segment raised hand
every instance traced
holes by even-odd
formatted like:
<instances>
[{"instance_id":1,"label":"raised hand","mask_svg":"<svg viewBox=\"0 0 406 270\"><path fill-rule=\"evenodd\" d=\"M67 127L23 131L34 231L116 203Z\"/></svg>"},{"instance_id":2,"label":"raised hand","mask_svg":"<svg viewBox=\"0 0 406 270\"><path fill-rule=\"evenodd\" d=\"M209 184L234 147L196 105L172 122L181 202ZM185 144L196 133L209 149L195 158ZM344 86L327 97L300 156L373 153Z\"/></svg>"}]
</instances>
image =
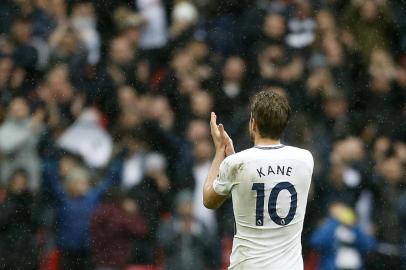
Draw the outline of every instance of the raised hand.
<instances>
[{"instance_id":1,"label":"raised hand","mask_svg":"<svg viewBox=\"0 0 406 270\"><path fill-rule=\"evenodd\" d=\"M224 131L226 136L226 143L227 141L225 148L225 155L228 156L234 154L235 152L232 139L231 138L226 131Z\"/></svg>"},{"instance_id":2,"label":"raised hand","mask_svg":"<svg viewBox=\"0 0 406 270\"><path fill-rule=\"evenodd\" d=\"M211 133L216 150L217 153L221 153L227 156L235 153L232 140L224 129L224 126L221 124L217 125L216 121L217 119L216 115L213 111L211 114L210 126L211 128Z\"/></svg>"}]
</instances>

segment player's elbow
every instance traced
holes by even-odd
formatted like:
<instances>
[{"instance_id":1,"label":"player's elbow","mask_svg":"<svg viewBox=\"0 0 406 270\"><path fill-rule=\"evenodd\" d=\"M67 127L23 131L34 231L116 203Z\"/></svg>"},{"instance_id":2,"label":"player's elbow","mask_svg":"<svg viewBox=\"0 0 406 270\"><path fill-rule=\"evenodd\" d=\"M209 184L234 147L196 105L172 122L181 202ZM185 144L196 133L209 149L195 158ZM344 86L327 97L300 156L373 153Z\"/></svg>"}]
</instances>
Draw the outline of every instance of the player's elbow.
<instances>
[{"instance_id":1,"label":"player's elbow","mask_svg":"<svg viewBox=\"0 0 406 270\"><path fill-rule=\"evenodd\" d=\"M222 204L224 200L219 198L220 196L216 194L214 194L210 192L205 192L203 195L203 204L206 208L211 209L215 209L219 208Z\"/></svg>"},{"instance_id":2,"label":"player's elbow","mask_svg":"<svg viewBox=\"0 0 406 270\"><path fill-rule=\"evenodd\" d=\"M212 209L213 210L219 208L220 205L214 203L208 202L204 202L204 206L208 209Z\"/></svg>"},{"instance_id":3,"label":"player's elbow","mask_svg":"<svg viewBox=\"0 0 406 270\"><path fill-rule=\"evenodd\" d=\"M212 202L210 201L211 200L203 199L203 204L206 208L211 209L215 209L219 207L217 206Z\"/></svg>"}]
</instances>

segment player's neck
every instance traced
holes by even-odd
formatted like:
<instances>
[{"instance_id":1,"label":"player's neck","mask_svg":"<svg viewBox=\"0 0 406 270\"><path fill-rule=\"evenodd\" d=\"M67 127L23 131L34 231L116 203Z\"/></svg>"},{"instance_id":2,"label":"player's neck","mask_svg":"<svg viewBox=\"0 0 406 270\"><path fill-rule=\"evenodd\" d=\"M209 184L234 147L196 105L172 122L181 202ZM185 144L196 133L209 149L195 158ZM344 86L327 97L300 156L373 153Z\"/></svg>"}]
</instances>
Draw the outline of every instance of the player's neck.
<instances>
[{"instance_id":1,"label":"player's neck","mask_svg":"<svg viewBox=\"0 0 406 270\"><path fill-rule=\"evenodd\" d=\"M265 138L259 137L255 137L254 143L256 146L261 145L276 145L280 144L280 140L278 139Z\"/></svg>"}]
</instances>

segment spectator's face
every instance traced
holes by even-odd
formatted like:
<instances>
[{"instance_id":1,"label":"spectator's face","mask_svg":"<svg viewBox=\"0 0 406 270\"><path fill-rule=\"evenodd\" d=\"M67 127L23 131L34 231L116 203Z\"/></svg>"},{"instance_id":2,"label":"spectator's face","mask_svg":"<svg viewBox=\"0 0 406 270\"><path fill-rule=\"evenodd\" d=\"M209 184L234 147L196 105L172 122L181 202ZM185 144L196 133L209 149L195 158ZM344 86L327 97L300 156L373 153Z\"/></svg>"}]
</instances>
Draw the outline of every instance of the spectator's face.
<instances>
[{"instance_id":1,"label":"spectator's face","mask_svg":"<svg viewBox=\"0 0 406 270\"><path fill-rule=\"evenodd\" d=\"M358 138L348 138L346 139L338 142L334 145L334 149L332 153L332 158L335 163L339 164L343 163L346 164L350 163L354 161L359 161L363 159L365 154L364 151L364 146L362 141Z\"/></svg>"},{"instance_id":2,"label":"spectator's face","mask_svg":"<svg viewBox=\"0 0 406 270\"><path fill-rule=\"evenodd\" d=\"M119 121L119 127L126 130L127 129L132 129L136 127L138 125L142 123L142 120L139 115L135 108L121 108L121 110L118 121Z\"/></svg>"},{"instance_id":3,"label":"spectator's face","mask_svg":"<svg viewBox=\"0 0 406 270\"><path fill-rule=\"evenodd\" d=\"M375 68L390 69L394 67L394 65L393 60L389 52L379 49L375 49L377 50L373 50L370 57L370 67L368 68Z\"/></svg>"},{"instance_id":4,"label":"spectator's face","mask_svg":"<svg viewBox=\"0 0 406 270\"><path fill-rule=\"evenodd\" d=\"M328 35L327 34L323 40L323 48L330 64L337 64L342 62L343 60L343 52L341 44L340 44L335 36L331 34Z\"/></svg>"},{"instance_id":5,"label":"spectator's face","mask_svg":"<svg viewBox=\"0 0 406 270\"><path fill-rule=\"evenodd\" d=\"M14 45L10 39L5 36L0 36L0 52L4 54L5 55L12 55L14 51Z\"/></svg>"},{"instance_id":6,"label":"spectator's face","mask_svg":"<svg viewBox=\"0 0 406 270\"><path fill-rule=\"evenodd\" d=\"M134 56L133 51L131 47L129 42L125 39L121 38L117 38L112 42L110 50L110 58L112 62L120 65L128 65L133 60Z\"/></svg>"},{"instance_id":7,"label":"spectator's face","mask_svg":"<svg viewBox=\"0 0 406 270\"><path fill-rule=\"evenodd\" d=\"M398 158L392 157L393 158L389 158L382 162L381 166L380 164L380 169L381 173L385 180L389 183L395 184L396 183L400 183L404 177L404 169L402 164Z\"/></svg>"},{"instance_id":8,"label":"spectator's face","mask_svg":"<svg viewBox=\"0 0 406 270\"><path fill-rule=\"evenodd\" d=\"M345 142L345 152L348 157L347 159L351 159L353 161L358 161L363 159L365 155L364 149L364 145L361 139L353 137L352 138L348 138Z\"/></svg>"},{"instance_id":9,"label":"spectator's face","mask_svg":"<svg viewBox=\"0 0 406 270\"><path fill-rule=\"evenodd\" d=\"M94 8L93 3L89 2L84 2L86 3L79 3L73 6L72 15L74 17L95 17L95 12Z\"/></svg>"},{"instance_id":10,"label":"spectator's face","mask_svg":"<svg viewBox=\"0 0 406 270\"><path fill-rule=\"evenodd\" d=\"M376 1L368 0L361 5L360 12L361 18L365 20L366 21L374 21L376 18L377 20L378 12L378 8L376 3L374 2Z\"/></svg>"},{"instance_id":11,"label":"spectator's face","mask_svg":"<svg viewBox=\"0 0 406 270\"><path fill-rule=\"evenodd\" d=\"M139 42L141 36L142 30L141 32L141 27L137 26L138 27L134 26L127 29L123 32L123 34L128 41L129 41L132 46L136 46Z\"/></svg>"},{"instance_id":12,"label":"spectator's face","mask_svg":"<svg viewBox=\"0 0 406 270\"><path fill-rule=\"evenodd\" d=\"M172 66L176 72L181 73L190 73L190 71L194 69L195 65L194 58L193 60L192 54L184 51L183 51L176 54L173 59Z\"/></svg>"},{"instance_id":13,"label":"spectator's face","mask_svg":"<svg viewBox=\"0 0 406 270\"><path fill-rule=\"evenodd\" d=\"M376 73L371 77L369 87L370 85L370 90L374 93L380 94L384 94L390 92L391 90L391 81L387 77L383 71L382 72Z\"/></svg>"},{"instance_id":14,"label":"spectator's face","mask_svg":"<svg viewBox=\"0 0 406 270\"><path fill-rule=\"evenodd\" d=\"M151 117L158 120L163 118L164 117L169 114L173 114L171 107L167 98L163 96L157 96L159 97L154 97L150 100L149 115Z\"/></svg>"},{"instance_id":15,"label":"spectator's face","mask_svg":"<svg viewBox=\"0 0 406 270\"><path fill-rule=\"evenodd\" d=\"M285 20L283 16L276 14L271 14L266 17L264 23L263 27L263 31L265 36L271 38L278 39L282 38L285 34L286 30Z\"/></svg>"},{"instance_id":16,"label":"spectator's face","mask_svg":"<svg viewBox=\"0 0 406 270\"><path fill-rule=\"evenodd\" d=\"M60 44L60 46L56 48L56 49L61 51L69 55L72 55L76 53L78 49L78 45L79 39L75 32L72 30L68 30L62 38Z\"/></svg>"},{"instance_id":17,"label":"spectator's face","mask_svg":"<svg viewBox=\"0 0 406 270\"><path fill-rule=\"evenodd\" d=\"M312 7L309 1L308 0L304 0L297 3L296 8L296 17L298 17L300 19L305 19L310 17L312 12Z\"/></svg>"},{"instance_id":18,"label":"spectator's face","mask_svg":"<svg viewBox=\"0 0 406 270\"><path fill-rule=\"evenodd\" d=\"M208 138L210 135L210 130L209 126L207 122L202 120L194 120L189 123L189 125L187 129L187 137L190 142L194 142L204 138Z\"/></svg>"},{"instance_id":19,"label":"spectator's face","mask_svg":"<svg viewBox=\"0 0 406 270\"><path fill-rule=\"evenodd\" d=\"M208 56L209 52L209 49L207 44L201 41L193 41L188 44L187 49L193 56L194 60L195 58L198 62L203 60Z\"/></svg>"},{"instance_id":20,"label":"spectator's face","mask_svg":"<svg viewBox=\"0 0 406 270\"><path fill-rule=\"evenodd\" d=\"M342 97L338 98L334 98L330 99L330 98L325 101L323 105L324 112L327 117L331 119L335 119L337 118L345 115L347 111L348 104L346 99Z\"/></svg>"},{"instance_id":21,"label":"spectator's face","mask_svg":"<svg viewBox=\"0 0 406 270\"><path fill-rule=\"evenodd\" d=\"M245 64L243 60L241 58L237 57L232 57L228 59L227 58L223 71L223 76L225 80L232 81L240 81L244 78L245 70Z\"/></svg>"},{"instance_id":22,"label":"spectator's face","mask_svg":"<svg viewBox=\"0 0 406 270\"><path fill-rule=\"evenodd\" d=\"M76 178L78 179L71 179L67 185L68 193L71 197L77 197L85 195L89 189L89 184L88 179L80 178Z\"/></svg>"},{"instance_id":23,"label":"spectator's face","mask_svg":"<svg viewBox=\"0 0 406 270\"><path fill-rule=\"evenodd\" d=\"M78 165L77 161L73 158L69 156L63 156L60 161L59 164L59 172L62 177L63 177L67 176L70 171L74 168L78 166Z\"/></svg>"},{"instance_id":24,"label":"spectator's face","mask_svg":"<svg viewBox=\"0 0 406 270\"><path fill-rule=\"evenodd\" d=\"M10 181L10 192L14 194L20 194L27 190L28 188L28 180L26 175L22 173L16 173Z\"/></svg>"},{"instance_id":25,"label":"spectator's face","mask_svg":"<svg viewBox=\"0 0 406 270\"><path fill-rule=\"evenodd\" d=\"M327 92L332 85L333 85L333 81L332 76L329 70L325 68L319 68L314 70L313 70L308 78L306 83L308 92L309 95L313 95L319 92Z\"/></svg>"},{"instance_id":26,"label":"spectator's face","mask_svg":"<svg viewBox=\"0 0 406 270\"><path fill-rule=\"evenodd\" d=\"M319 28L322 32L331 32L335 30L336 26L334 17L330 12L326 10L321 10L317 15L317 24Z\"/></svg>"},{"instance_id":27,"label":"spectator's face","mask_svg":"<svg viewBox=\"0 0 406 270\"><path fill-rule=\"evenodd\" d=\"M213 155L213 146L212 142L208 139L202 139L194 142L194 155L198 163L199 162L203 162L211 160L211 159Z\"/></svg>"},{"instance_id":28,"label":"spectator's face","mask_svg":"<svg viewBox=\"0 0 406 270\"><path fill-rule=\"evenodd\" d=\"M1 58L0 61L0 87L5 83L7 82L10 76L13 66L13 60L12 62L11 58Z\"/></svg>"},{"instance_id":29,"label":"spectator's face","mask_svg":"<svg viewBox=\"0 0 406 270\"><path fill-rule=\"evenodd\" d=\"M396 154L396 157L404 164L406 164L406 143L402 142L396 142L394 145L395 150Z\"/></svg>"},{"instance_id":30,"label":"spectator's face","mask_svg":"<svg viewBox=\"0 0 406 270\"><path fill-rule=\"evenodd\" d=\"M379 159L385 156L391 145L391 142L389 138L385 137L378 137L374 143L374 155L375 159Z\"/></svg>"},{"instance_id":31,"label":"spectator's face","mask_svg":"<svg viewBox=\"0 0 406 270\"><path fill-rule=\"evenodd\" d=\"M177 214L182 217L187 218L189 218L193 216L193 205L191 201L186 201L188 202L181 202L177 207Z\"/></svg>"},{"instance_id":32,"label":"spectator's face","mask_svg":"<svg viewBox=\"0 0 406 270\"><path fill-rule=\"evenodd\" d=\"M119 107L121 110L125 108L134 108L135 105L136 107L137 101L138 99L136 94L135 89L129 86L124 86L118 89L118 97Z\"/></svg>"},{"instance_id":33,"label":"spectator's face","mask_svg":"<svg viewBox=\"0 0 406 270\"><path fill-rule=\"evenodd\" d=\"M52 97L56 99L58 103L65 103L70 102L74 95L73 90L69 77L69 71L67 67L62 65L56 67L48 73L47 84L50 90Z\"/></svg>"},{"instance_id":34,"label":"spectator's face","mask_svg":"<svg viewBox=\"0 0 406 270\"><path fill-rule=\"evenodd\" d=\"M12 33L15 39L18 43L26 43L30 41L31 39L31 35L32 27L30 22L28 21L18 20L13 24L12 29Z\"/></svg>"},{"instance_id":35,"label":"spectator's face","mask_svg":"<svg viewBox=\"0 0 406 270\"><path fill-rule=\"evenodd\" d=\"M397 72L397 76L396 78L398 83L401 87L405 87L406 89L406 67L399 67L398 71Z\"/></svg>"},{"instance_id":36,"label":"spectator's face","mask_svg":"<svg viewBox=\"0 0 406 270\"><path fill-rule=\"evenodd\" d=\"M29 108L27 102L22 98L15 98L15 99L11 101L9 108L8 117L12 119L20 120L25 119L29 116Z\"/></svg>"},{"instance_id":37,"label":"spectator's face","mask_svg":"<svg viewBox=\"0 0 406 270\"><path fill-rule=\"evenodd\" d=\"M67 13L67 8L66 1L64 0L48 0L46 5L45 6L45 7L51 15L58 19L66 17Z\"/></svg>"},{"instance_id":38,"label":"spectator's face","mask_svg":"<svg viewBox=\"0 0 406 270\"><path fill-rule=\"evenodd\" d=\"M158 121L162 128L170 131L173 127L175 119L175 115L169 102L167 98L163 96L153 96L155 97L144 98L141 106L143 109L144 116L149 119L152 119Z\"/></svg>"},{"instance_id":39,"label":"spectator's face","mask_svg":"<svg viewBox=\"0 0 406 270\"><path fill-rule=\"evenodd\" d=\"M197 79L190 76L186 76L182 78L181 78L179 86L179 92L184 95L189 95L197 92L200 90L201 90L199 81Z\"/></svg>"},{"instance_id":40,"label":"spectator's face","mask_svg":"<svg viewBox=\"0 0 406 270\"><path fill-rule=\"evenodd\" d=\"M212 111L213 105L212 96L211 98L210 94L204 91L200 91L200 92L194 94L191 98L191 108L194 115L200 117L207 117L209 116L211 111Z\"/></svg>"}]
</instances>

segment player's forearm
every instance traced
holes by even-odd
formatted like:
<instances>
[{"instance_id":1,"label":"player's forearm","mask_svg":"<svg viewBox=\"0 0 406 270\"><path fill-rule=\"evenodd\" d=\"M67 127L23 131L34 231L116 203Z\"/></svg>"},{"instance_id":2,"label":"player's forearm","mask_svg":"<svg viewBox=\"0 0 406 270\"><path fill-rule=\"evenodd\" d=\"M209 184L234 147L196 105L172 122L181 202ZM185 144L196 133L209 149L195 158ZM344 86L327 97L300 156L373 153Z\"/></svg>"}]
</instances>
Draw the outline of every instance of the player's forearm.
<instances>
[{"instance_id":1,"label":"player's forearm","mask_svg":"<svg viewBox=\"0 0 406 270\"><path fill-rule=\"evenodd\" d=\"M224 153L216 153L212 162L205 185L206 188L210 187L211 188L213 187L213 183L219 173L220 165L225 158L225 157Z\"/></svg>"},{"instance_id":2,"label":"player's forearm","mask_svg":"<svg viewBox=\"0 0 406 270\"><path fill-rule=\"evenodd\" d=\"M221 205L223 201L218 200L214 190L213 187L213 183L219 173L219 171L220 165L225 158L225 154L224 153L216 152L205 183L204 185L203 194L203 202L205 206L206 207L211 209L216 208L217 208Z\"/></svg>"}]
</instances>

